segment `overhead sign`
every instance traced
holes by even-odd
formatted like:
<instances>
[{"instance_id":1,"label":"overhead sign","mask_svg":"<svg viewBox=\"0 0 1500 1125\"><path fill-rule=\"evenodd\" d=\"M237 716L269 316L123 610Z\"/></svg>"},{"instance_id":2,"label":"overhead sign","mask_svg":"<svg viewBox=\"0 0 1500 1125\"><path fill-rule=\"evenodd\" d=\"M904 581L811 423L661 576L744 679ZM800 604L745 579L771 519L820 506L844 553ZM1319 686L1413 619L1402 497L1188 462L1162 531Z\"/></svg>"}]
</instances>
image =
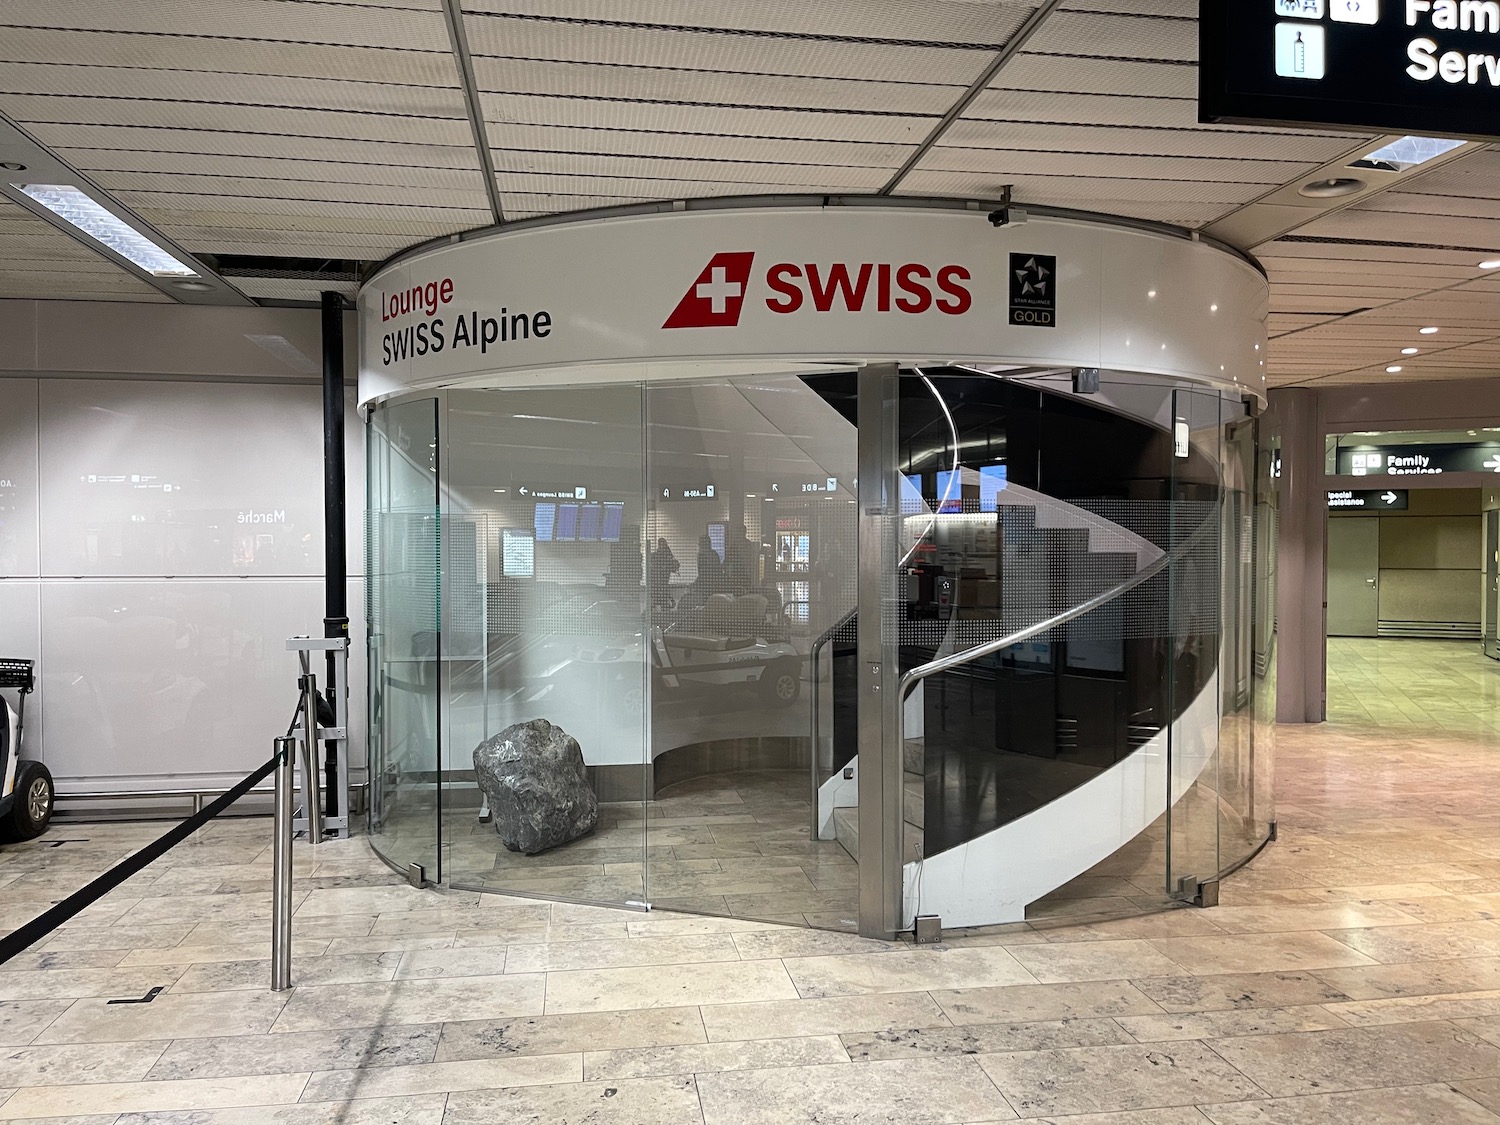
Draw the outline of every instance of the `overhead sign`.
<instances>
[{"instance_id":1,"label":"overhead sign","mask_svg":"<svg viewBox=\"0 0 1500 1125\"><path fill-rule=\"evenodd\" d=\"M1330 510L1366 510L1403 511L1409 508L1409 492L1404 490L1385 489L1387 490L1356 490L1328 491L1327 502Z\"/></svg>"},{"instance_id":2,"label":"overhead sign","mask_svg":"<svg viewBox=\"0 0 1500 1125\"><path fill-rule=\"evenodd\" d=\"M785 480L774 482L770 485L770 494L775 497L785 497L804 494L835 494L839 488L839 479L835 477L824 477L822 478Z\"/></svg>"},{"instance_id":3,"label":"overhead sign","mask_svg":"<svg viewBox=\"0 0 1500 1125\"><path fill-rule=\"evenodd\" d=\"M713 500L717 498L716 486L710 483L686 485L661 485L657 490L658 499L670 501L687 500Z\"/></svg>"},{"instance_id":4,"label":"overhead sign","mask_svg":"<svg viewBox=\"0 0 1500 1125\"><path fill-rule=\"evenodd\" d=\"M1363 128L1376 131L1500 140L1500 2L1473 0L1200 0L1200 120L1211 122Z\"/></svg>"},{"instance_id":5,"label":"overhead sign","mask_svg":"<svg viewBox=\"0 0 1500 1125\"><path fill-rule=\"evenodd\" d=\"M586 500L588 496L588 487L581 485L547 485L527 483L520 485L517 489L518 495L528 500Z\"/></svg>"},{"instance_id":6,"label":"overhead sign","mask_svg":"<svg viewBox=\"0 0 1500 1125\"><path fill-rule=\"evenodd\" d=\"M1336 468L1339 475L1366 476L1427 476L1458 472L1479 472L1500 473L1500 443L1477 443L1458 445L1407 445L1383 447L1339 448Z\"/></svg>"},{"instance_id":7,"label":"overhead sign","mask_svg":"<svg viewBox=\"0 0 1500 1125\"><path fill-rule=\"evenodd\" d=\"M600 383L849 369L853 357L880 357L916 367L929 362L1049 366L1157 373L1260 395L1264 388L1266 280L1250 263L1211 244L1125 226L1036 215L997 229L981 208L893 201L879 206L776 206L699 209L529 225L406 253L371 278L360 294L360 397L363 404L407 391L440 387Z\"/></svg>"}]
</instances>

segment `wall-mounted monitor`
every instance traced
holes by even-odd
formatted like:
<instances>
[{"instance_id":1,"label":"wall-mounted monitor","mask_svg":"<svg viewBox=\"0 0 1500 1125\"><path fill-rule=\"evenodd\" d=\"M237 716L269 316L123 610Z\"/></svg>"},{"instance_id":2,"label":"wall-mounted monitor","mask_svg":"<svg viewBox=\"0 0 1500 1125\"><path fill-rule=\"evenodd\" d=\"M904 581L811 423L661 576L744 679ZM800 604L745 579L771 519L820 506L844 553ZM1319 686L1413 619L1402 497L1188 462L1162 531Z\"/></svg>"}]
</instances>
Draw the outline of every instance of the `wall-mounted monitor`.
<instances>
[{"instance_id":1,"label":"wall-mounted monitor","mask_svg":"<svg viewBox=\"0 0 1500 1125\"><path fill-rule=\"evenodd\" d=\"M718 556L721 562L726 561L727 523L722 521L708 523L706 528L712 548Z\"/></svg>"},{"instance_id":2,"label":"wall-mounted monitor","mask_svg":"<svg viewBox=\"0 0 1500 1125\"><path fill-rule=\"evenodd\" d=\"M600 537L603 542L610 543L615 543L621 540L623 526L624 506L623 502L606 502L603 507L603 525Z\"/></svg>"},{"instance_id":3,"label":"wall-mounted monitor","mask_svg":"<svg viewBox=\"0 0 1500 1125\"><path fill-rule=\"evenodd\" d=\"M535 577L535 529L517 528L506 528L501 531L502 543L502 559L504 577Z\"/></svg>"},{"instance_id":4,"label":"wall-mounted monitor","mask_svg":"<svg viewBox=\"0 0 1500 1125\"><path fill-rule=\"evenodd\" d=\"M571 542L576 541L577 537L579 518L579 505L575 503L563 503L558 505L557 521L554 533L554 540L558 542Z\"/></svg>"},{"instance_id":5,"label":"wall-mounted monitor","mask_svg":"<svg viewBox=\"0 0 1500 1125\"><path fill-rule=\"evenodd\" d=\"M540 542L552 542L554 537L557 513L557 504L549 502L539 502L535 505L534 518L535 541Z\"/></svg>"},{"instance_id":6,"label":"wall-mounted monitor","mask_svg":"<svg viewBox=\"0 0 1500 1125\"><path fill-rule=\"evenodd\" d=\"M577 542L597 542L600 538L602 512L600 503L587 503L578 506L578 521Z\"/></svg>"},{"instance_id":7,"label":"wall-mounted monitor","mask_svg":"<svg viewBox=\"0 0 1500 1125\"><path fill-rule=\"evenodd\" d=\"M980 511L992 514L998 510L999 493L1006 489L1008 482L1007 465L982 466L979 471L980 501Z\"/></svg>"},{"instance_id":8,"label":"wall-mounted monitor","mask_svg":"<svg viewBox=\"0 0 1500 1125\"><path fill-rule=\"evenodd\" d=\"M941 471L937 472L936 491L937 511L945 513L962 513L963 469Z\"/></svg>"}]
</instances>

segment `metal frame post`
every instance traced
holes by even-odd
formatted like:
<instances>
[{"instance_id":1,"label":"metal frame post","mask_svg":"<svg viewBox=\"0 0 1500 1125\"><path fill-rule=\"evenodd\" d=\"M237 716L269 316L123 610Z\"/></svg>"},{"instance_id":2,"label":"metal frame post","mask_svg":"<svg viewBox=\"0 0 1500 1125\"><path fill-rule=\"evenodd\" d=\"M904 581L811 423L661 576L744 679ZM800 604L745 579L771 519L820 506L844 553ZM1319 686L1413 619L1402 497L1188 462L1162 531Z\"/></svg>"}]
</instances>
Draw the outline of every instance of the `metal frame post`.
<instances>
[{"instance_id":1,"label":"metal frame post","mask_svg":"<svg viewBox=\"0 0 1500 1125\"><path fill-rule=\"evenodd\" d=\"M859 669L858 724L859 870L859 930L863 936L890 939L903 928L902 797L903 781L901 713L894 612L897 557L896 534L900 519L899 491L895 488L899 386L899 366L893 363L867 366L858 372L857 420L858 605L857 634Z\"/></svg>"},{"instance_id":2,"label":"metal frame post","mask_svg":"<svg viewBox=\"0 0 1500 1125\"><path fill-rule=\"evenodd\" d=\"M287 990L291 985L291 956L293 793L293 758L296 742L289 736L275 739L274 802L273 836L271 989L278 992Z\"/></svg>"}]
</instances>

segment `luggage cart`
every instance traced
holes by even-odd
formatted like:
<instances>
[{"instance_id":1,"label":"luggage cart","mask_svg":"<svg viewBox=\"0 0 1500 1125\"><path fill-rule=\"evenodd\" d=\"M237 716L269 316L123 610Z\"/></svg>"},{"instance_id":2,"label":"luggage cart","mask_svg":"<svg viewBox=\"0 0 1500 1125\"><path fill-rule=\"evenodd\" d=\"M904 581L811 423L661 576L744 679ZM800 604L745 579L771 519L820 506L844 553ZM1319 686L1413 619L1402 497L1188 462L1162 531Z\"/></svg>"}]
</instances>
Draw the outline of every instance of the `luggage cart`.
<instances>
[{"instance_id":1,"label":"luggage cart","mask_svg":"<svg viewBox=\"0 0 1500 1125\"><path fill-rule=\"evenodd\" d=\"M21 759L25 701L35 686L34 661L16 658L0 658L0 688L17 689L17 706L13 709L7 699L0 695L0 842L17 842L35 838L45 830L53 815L55 792L52 775L40 761Z\"/></svg>"}]
</instances>

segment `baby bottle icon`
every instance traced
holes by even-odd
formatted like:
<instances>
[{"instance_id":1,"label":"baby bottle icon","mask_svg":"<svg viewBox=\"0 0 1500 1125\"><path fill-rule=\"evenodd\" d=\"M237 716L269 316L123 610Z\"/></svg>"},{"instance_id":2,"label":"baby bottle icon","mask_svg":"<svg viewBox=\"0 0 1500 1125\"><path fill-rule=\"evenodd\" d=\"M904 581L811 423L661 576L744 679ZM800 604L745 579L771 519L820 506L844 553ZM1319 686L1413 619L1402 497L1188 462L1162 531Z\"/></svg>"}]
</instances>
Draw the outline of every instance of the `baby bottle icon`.
<instances>
[{"instance_id":1,"label":"baby bottle icon","mask_svg":"<svg viewBox=\"0 0 1500 1125\"><path fill-rule=\"evenodd\" d=\"M1299 30L1292 46L1292 55L1293 69L1295 73L1302 74L1306 72L1306 45Z\"/></svg>"}]
</instances>

